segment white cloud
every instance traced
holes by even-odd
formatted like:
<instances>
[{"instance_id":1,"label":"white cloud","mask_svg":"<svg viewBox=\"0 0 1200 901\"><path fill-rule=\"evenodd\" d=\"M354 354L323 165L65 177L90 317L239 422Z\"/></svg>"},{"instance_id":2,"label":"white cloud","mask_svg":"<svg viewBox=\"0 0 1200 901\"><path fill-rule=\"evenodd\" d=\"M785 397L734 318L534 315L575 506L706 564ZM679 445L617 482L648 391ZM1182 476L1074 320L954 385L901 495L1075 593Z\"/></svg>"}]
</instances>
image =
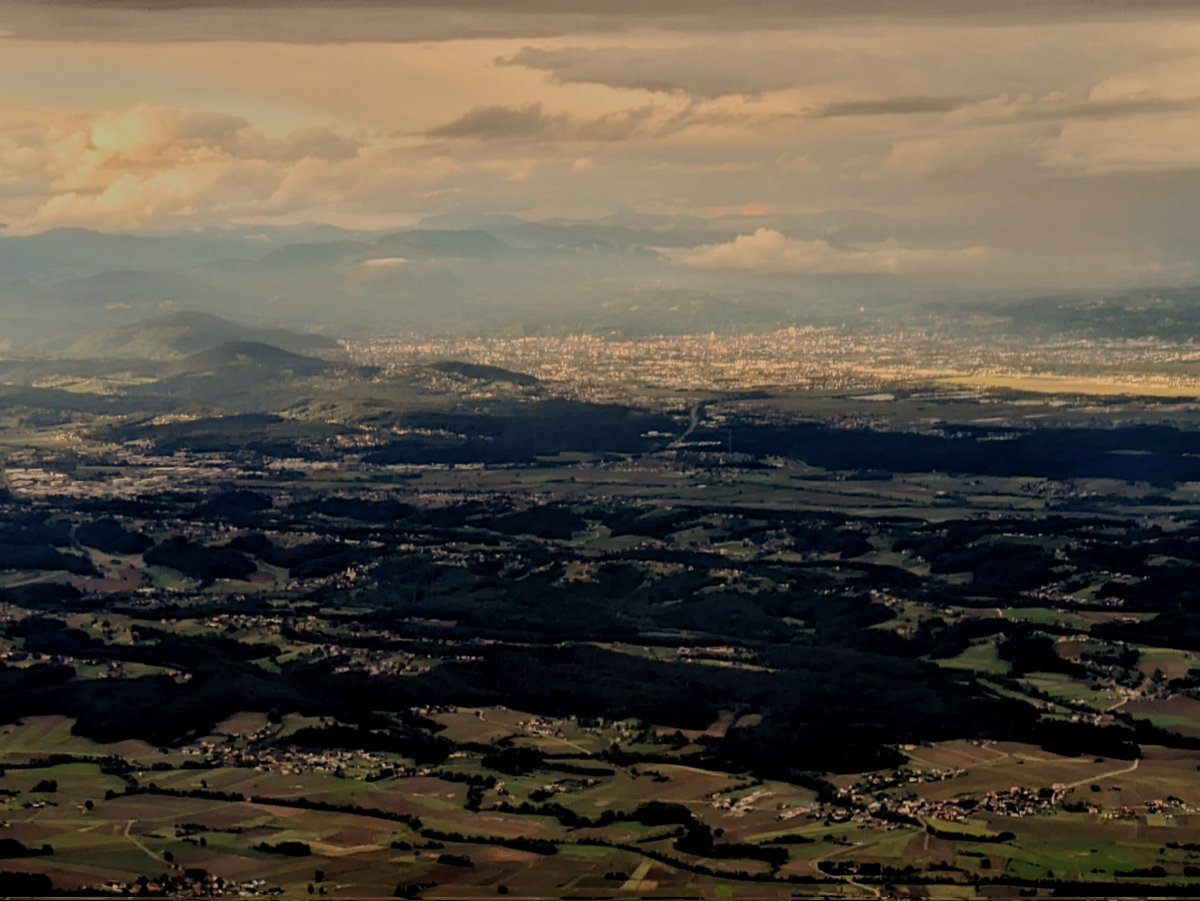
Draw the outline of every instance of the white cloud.
<instances>
[{"instance_id":1,"label":"white cloud","mask_svg":"<svg viewBox=\"0 0 1200 901\"><path fill-rule=\"evenodd\" d=\"M974 132L961 132L927 137L906 139L896 142L881 163L863 173L861 177L871 180L914 179L937 175L976 172L1000 154L1010 152L1013 145L996 139L991 135Z\"/></svg>"},{"instance_id":2,"label":"white cloud","mask_svg":"<svg viewBox=\"0 0 1200 901\"><path fill-rule=\"evenodd\" d=\"M1098 175L1122 172L1184 172L1200 170L1200 119L1194 114L1148 115L1111 120L1083 120L1066 123L1046 149L1042 163L1046 168L1085 175Z\"/></svg>"},{"instance_id":3,"label":"white cloud","mask_svg":"<svg viewBox=\"0 0 1200 901\"><path fill-rule=\"evenodd\" d=\"M281 137L268 136L242 118L210 111L166 108L142 104L93 116L64 116L36 131L27 129L0 136L0 165L17 172L28 195L13 206L32 211L14 221L15 231L31 230L62 225L108 226L126 228L177 221L212 221L223 216L263 212L278 206L274 195L295 169L313 164L330 168L358 156L359 144L325 129L303 129Z\"/></svg>"},{"instance_id":4,"label":"white cloud","mask_svg":"<svg viewBox=\"0 0 1200 901\"><path fill-rule=\"evenodd\" d=\"M143 103L124 110L105 113L73 127L51 130L44 145L59 186L73 189L102 187L112 182L114 174L155 172L227 160L287 163L311 158L334 161L353 157L359 145L325 129L305 129L280 138L268 137L241 117L208 111L157 107Z\"/></svg>"},{"instance_id":5,"label":"white cloud","mask_svg":"<svg viewBox=\"0 0 1200 901\"><path fill-rule=\"evenodd\" d=\"M987 257L986 248L940 249L908 248L893 240L862 247L837 247L824 240L803 240L790 238L775 229L761 228L751 234L741 235L727 243L706 245L681 250L669 249L663 251L675 264L700 269L733 269L763 272L821 275L864 274L904 274L918 270L955 268L972 265Z\"/></svg>"},{"instance_id":6,"label":"white cloud","mask_svg":"<svg viewBox=\"0 0 1200 901\"><path fill-rule=\"evenodd\" d=\"M284 135L269 135L242 118L210 111L167 108L141 104L96 115L64 114L34 122L38 127L0 128L0 217L12 235L63 226L132 229L215 224L282 217L400 201L439 188L445 179L464 168L441 155L402 148L364 144L324 128L300 129Z\"/></svg>"}]
</instances>

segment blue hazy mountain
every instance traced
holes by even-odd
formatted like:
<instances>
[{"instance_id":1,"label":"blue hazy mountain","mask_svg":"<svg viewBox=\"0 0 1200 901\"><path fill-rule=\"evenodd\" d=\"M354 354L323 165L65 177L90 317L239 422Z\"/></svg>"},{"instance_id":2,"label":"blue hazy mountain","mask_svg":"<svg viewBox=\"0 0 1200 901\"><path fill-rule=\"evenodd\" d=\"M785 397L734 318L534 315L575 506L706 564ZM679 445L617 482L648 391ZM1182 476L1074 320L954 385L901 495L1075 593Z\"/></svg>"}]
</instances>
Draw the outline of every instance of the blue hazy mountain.
<instances>
[{"instance_id":1,"label":"blue hazy mountain","mask_svg":"<svg viewBox=\"0 0 1200 901\"><path fill-rule=\"evenodd\" d=\"M33 236L0 238L0 328L9 351L45 348L61 352L82 335L185 311L339 334L486 332L526 334L584 331L631 334L666 334L856 320L861 305L885 317L952 310L985 300L991 313L1036 323L1041 315L1038 305L984 295L981 288L915 286L899 274L821 275L680 266L675 256L680 248L727 243L757 227L748 217L615 216L593 221L556 220L530 221L506 215L432 217L413 229L353 232L330 226L211 230L155 236L113 235L78 229L56 230ZM789 237L848 246L881 241L902 226L916 242L942 226L935 222L900 224L877 214L848 210L794 218L788 228ZM1155 328L1168 327L1190 308L1190 293L1176 294ZM1052 302L1068 312L1054 316L1055 322L1071 322L1070 306L1080 298L1063 296ZM1122 316L1122 290L1114 287L1116 319Z\"/></svg>"}]
</instances>

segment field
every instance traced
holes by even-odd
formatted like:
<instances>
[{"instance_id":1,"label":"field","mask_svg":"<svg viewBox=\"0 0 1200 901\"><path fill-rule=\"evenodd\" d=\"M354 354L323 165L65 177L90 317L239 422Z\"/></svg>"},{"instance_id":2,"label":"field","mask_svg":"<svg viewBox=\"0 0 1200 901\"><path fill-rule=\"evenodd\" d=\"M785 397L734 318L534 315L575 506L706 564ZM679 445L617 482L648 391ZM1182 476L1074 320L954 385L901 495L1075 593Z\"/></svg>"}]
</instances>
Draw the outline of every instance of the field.
<instances>
[{"instance_id":1,"label":"field","mask_svg":"<svg viewBox=\"0 0 1200 901\"><path fill-rule=\"evenodd\" d=\"M398 884L444 884L450 891L425 890L429 897L483 897L501 885L521 897L582 892L653 897L685 893L708 899L788 897L743 879L763 870L737 863L741 877L721 880L727 866L674 850L671 828L620 820L605 826L565 825L555 816L495 812L495 803L517 805L551 786L555 800L580 817L595 820L606 811L632 810L647 797L682 806L730 842L788 849L777 878L803 880L789 890L805 895L804 880L846 878L874 867L922 869L951 859L960 873L1021 879L1067 878L1098 882L1158 866L1182 869L1193 859L1200 836L1200 800L1193 755L1154 748L1136 762L1051 755L1036 746L1008 743L949 742L913 748L897 788L932 808L961 799L1011 796L1017 786L1040 786L1058 793L1057 808L1023 814L978 808L968 818L923 817L924 826L838 821L805 813L822 809L815 793L786 783L742 779L685 763L597 767L595 754L547 758L539 769L517 777L491 770L470 754L448 761L448 778L418 773L368 782L327 771L267 772L241 766L193 766L146 746L100 746L72 734L70 721L40 716L7 728L2 737L5 836L34 849L50 843L52 855L9 861L8 869L49 873L61 888L194 873L251 891L259 879L290 892L323 891L337 897L385 897ZM524 737L533 717L502 708L441 713L447 732L465 741ZM219 733L237 745L271 727L259 715L242 714L224 723ZM467 804L466 786L454 774L494 776L479 809ZM107 776L104 763L39 761L53 755L55 760L137 759L138 770ZM847 792L863 790L882 773L835 780ZM559 767L607 773L584 779L553 774ZM299 858L266 850L290 842L307 849ZM1177 800L1157 814L1146 807L1166 795ZM1077 797L1087 807L1077 813L1060 812ZM850 878L843 888L853 896L864 887ZM520 847L530 839L547 843L535 851ZM468 859L470 867L438 861Z\"/></svg>"},{"instance_id":2,"label":"field","mask_svg":"<svg viewBox=\"0 0 1200 901\"><path fill-rule=\"evenodd\" d=\"M1018 897L1022 892L1185 892L1200 884L1200 625L1192 612L1200 552L1197 411L1126 398L1063 399L892 385L885 391L774 393L707 400L657 393L636 406L584 402L528 385L374 411L354 422L269 415L153 420L103 416L76 422L83 449L16 435L0 544L10 564L0 573L0 802L4 803L0 894L23 873L47 875L56 891L305 897L556 898ZM1118 411L1122 428L1095 429L1095 416ZM332 399L311 410L364 410Z\"/></svg>"},{"instance_id":3,"label":"field","mask_svg":"<svg viewBox=\"0 0 1200 901\"><path fill-rule=\"evenodd\" d=\"M555 819L463 811L464 784L421 775L368 783L320 773L275 774L236 767L176 768L166 756L150 751L136 775L109 776L95 763L38 764L35 754L111 759L120 748L98 746L70 735L71 722L46 716L6 729L2 739L5 836L33 848L52 842L52 857L6 861L8 870L47 872L62 889L125 881L136 873L149 879L200 871L250 892L260 879L289 892L306 892L310 882L322 893L351 898L390 897L397 883L452 883L453 889L429 897L491 896L501 884L519 896L540 896L571 892L697 893L704 898L787 897L704 874L611 846L642 843L658 830L644 828L564 829ZM663 767L652 774L620 769L600 787L571 796L573 805L586 813L638 801L637 780L668 779L663 796L707 812L711 796L738 785L725 776L683 766ZM554 855L485 842L531 839L551 841ZM711 818L752 828L754 807L744 803L735 813ZM302 843L308 851L299 858L262 849L290 842ZM438 862L446 855L468 857L470 867ZM781 786L790 801L805 802L812 796ZM428 840L427 834L463 833L463 840ZM129 777L145 787L128 795ZM257 727L256 716L236 718ZM338 810L318 809L326 802Z\"/></svg>"}]
</instances>

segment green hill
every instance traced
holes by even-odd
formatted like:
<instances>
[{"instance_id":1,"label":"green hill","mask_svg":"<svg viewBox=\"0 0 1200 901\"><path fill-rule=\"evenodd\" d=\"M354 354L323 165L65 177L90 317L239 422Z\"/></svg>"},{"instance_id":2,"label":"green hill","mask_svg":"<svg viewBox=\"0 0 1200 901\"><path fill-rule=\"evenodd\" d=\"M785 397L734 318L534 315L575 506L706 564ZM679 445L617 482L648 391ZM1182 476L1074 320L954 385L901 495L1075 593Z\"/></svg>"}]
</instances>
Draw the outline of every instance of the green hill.
<instances>
[{"instance_id":1,"label":"green hill","mask_svg":"<svg viewBox=\"0 0 1200 901\"><path fill-rule=\"evenodd\" d=\"M255 341L235 341L224 343L189 356L169 365L163 372L164 379L228 372L232 369L238 369L244 375L251 371L269 376L284 375L302 377L320 374L328 369L327 364L320 360L291 352L278 347Z\"/></svg>"},{"instance_id":2,"label":"green hill","mask_svg":"<svg viewBox=\"0 0 1200 901\"><path fill-rule=\"evenodd\" d=\"M175 360L235 342L247 342L270 346L294 353L308 353L337 348L337 342L325 336L301 333L279 328L262 328L244 325L210 314L195 312L184 312L146 319L118 326L82 338L70 346L65 355L74 358Z\"/></svg>"}]
</instances>

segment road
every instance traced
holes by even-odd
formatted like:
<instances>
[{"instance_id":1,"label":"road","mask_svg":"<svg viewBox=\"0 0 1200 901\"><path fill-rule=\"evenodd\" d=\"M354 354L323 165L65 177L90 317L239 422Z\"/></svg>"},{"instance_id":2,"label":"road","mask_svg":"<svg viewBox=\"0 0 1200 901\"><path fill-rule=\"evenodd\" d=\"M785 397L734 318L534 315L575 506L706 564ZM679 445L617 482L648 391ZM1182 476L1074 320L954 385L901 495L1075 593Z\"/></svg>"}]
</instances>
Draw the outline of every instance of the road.
<instances>
[{"instance_id":1,"label":"road","mask_svg":"<svg viewBox=\"0 0 1200 901\"><path fill-rule=\"evenodd\" d=\"M132 819L127 821L122 835L140 850L153 859L162 863L166 862L162 856L152 850L131 833L131 829L137 821Z\"/></svg>"},{"instance_id":2,"label":"road","mask_svg":"<svg viewBox=\"0 0 1200 901\"><path fill-rule=\"evenodd\" d=\"M592 750L570 740L560 737L537 732L526 728L520 730L529 736L558 742L589 756L594 752ZM481 714L479 718L483 722L503 728L516 730L519 728L511 724L492 720Z\"/></svg>"},{"instance_id":3,"label":"road","mask_svg":"<svg viewBox=\"0 0 1200 901\"><path fill-rule=\"evenodd\" d=\"M1119 769L1096 775L1065 785L1065 789L1072 789L1104 779L1132 772L1137 770L1141 760L1135 759L1131 765Z\"/></svg>"},{"instance_id":4,"label":"road","mask_svg":"<svg viewBox=\"0 0 1200 901\"><path fill-rule=\"evenodd\" d=\"M701 420L706 401L697 401L692 407L689 413L689 424L686 430L678 437L667 446L671 449L675 449L681 446L692 434L698 426Z\"/></svg>"}]
</instances>

